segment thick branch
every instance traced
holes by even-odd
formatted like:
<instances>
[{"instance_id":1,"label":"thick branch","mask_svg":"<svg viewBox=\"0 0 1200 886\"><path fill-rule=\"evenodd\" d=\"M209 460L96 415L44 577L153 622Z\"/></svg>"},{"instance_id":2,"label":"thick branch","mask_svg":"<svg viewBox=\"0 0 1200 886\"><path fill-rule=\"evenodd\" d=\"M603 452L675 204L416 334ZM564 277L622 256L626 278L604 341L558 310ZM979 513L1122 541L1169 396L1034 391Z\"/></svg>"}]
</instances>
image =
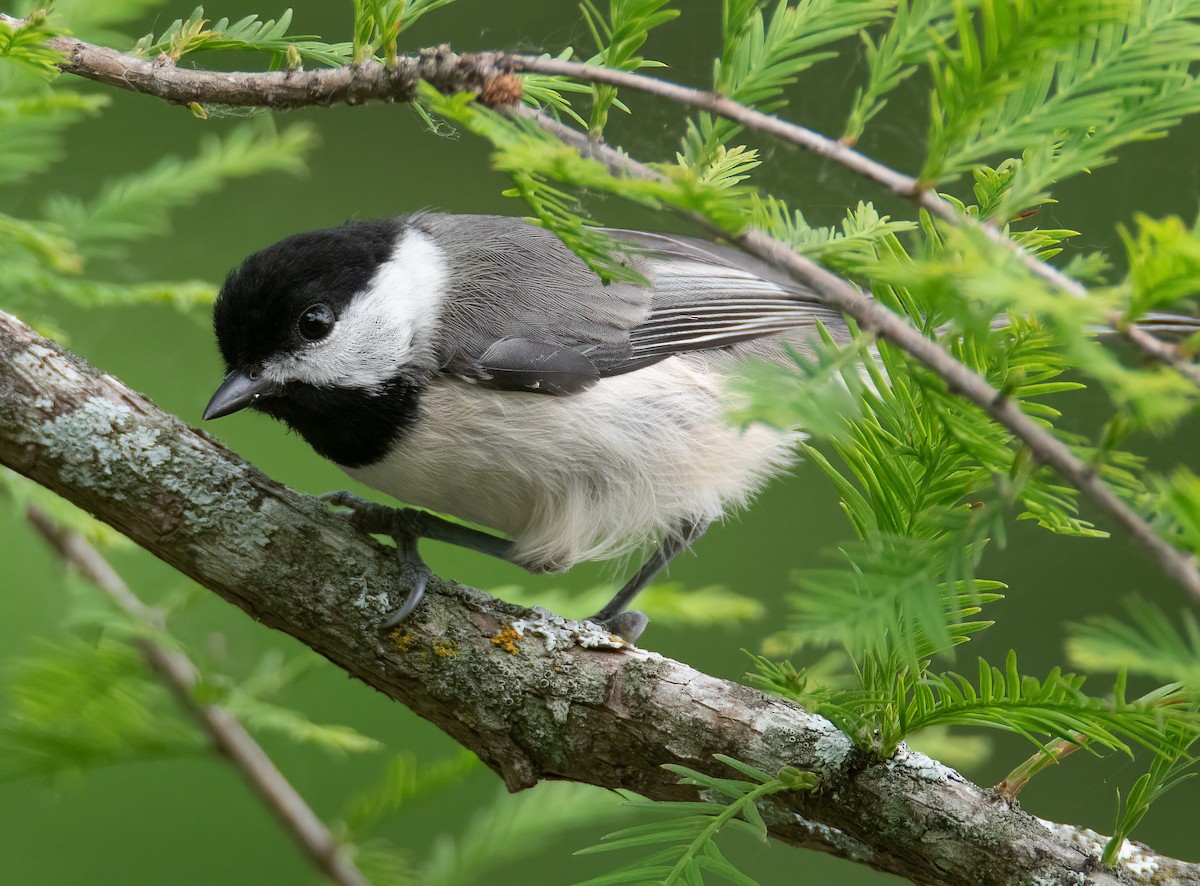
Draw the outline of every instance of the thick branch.
<instances>
[{"instance_id":1,"label":"thick branch","mask_svg":"<svg viewBox=\"0 0 1200 886\"><path fill-rule=\"evenodd\" d=\"M904 195L913 197L944 218L964 224L964 216L919 183L814 132L742 106L716 95L634 74L570 62L552 64L547 60L494 53L455 55L445 46L400 59L393 70L376 63L307 72L225 73L181 69L128 56L63 36L50 42L69 56L62 70L112 85L157 96L176 103L211 102L280 108L367 100L410 101L417 78L425 78L443 91L474 91L491 104L506 104L520 95L511 82L513 69L563 74L631 87L711 111L817 151ZM1163 538L1060 440L1022 412L1019 406L903 319L867 297L849 283L765 234L753 231L737 239L740 246L779 267L816 291L823 301L853 317L861 327L909 353L945 380L950 389L984 409L1027 446L1034 457L1079 489L1154 555L1164 572L1200 601L1200 576L1194 559ZM986 235L1015 250L1034 272L1078 296L1080 285L1031 255L995 227L979 225ZM567 128L555 126L559 137L584 149L592 148L614 168L649 170ZM1130 326L1130 339L1159 358L1167 358L1169 346Z\"/></svg>"},{"instance_id":2,"label":"thick branch","mask_svg":"<svg viewBox=\"0 0 1200 886\"><path fill-rule=\"evenodd\" d=\"M159 676L181 707L208 736L214 749L230 762L315 866L330 882L344 886L368 886L368 882L314 812L236 717L218 705L200 703L195 696L198 670L183 652L166 648L144 636L134 642L149 667ZM142 603L103 556L79 534L59 526L44 510L32 504L27 511L28 520L70 566L75 567L131 619L153 629L162 621L158 612Z\"/></svg>"},{"instance_id":3,"label":"thick branch","mask_svg":"<svg viewBox=\"0 0 1200 886\"><path fill-rule=\"evenodd\" d=\"M711 677L656 654L626 647L577 624L505 604L475 590L438 580L405 630L381 638L374 627L391 606L398 573L389 549L356 533L318 501L282 488L205 436L0 312L0 461L95 514L174 567L263 622L291 634L350 673L433 722L478 755L516 791L545 778L573 780L670 800L692 794L661 767L668 761L715 773L714 753L725 753L772 772L787 764L816 771L824 782L819 793L775 795L763 810L773 835L789 843L826 851L925 883L1138 882L1129 869L1120 874L1098 870L1095 855L1051 833L1046 826L922 755L902 750L894 760L880 761L853 750L848 739L825 720L790 703ZM1148 869L1200 884L1200 867L1150 854Z\"/></svg>"}]
</instances>

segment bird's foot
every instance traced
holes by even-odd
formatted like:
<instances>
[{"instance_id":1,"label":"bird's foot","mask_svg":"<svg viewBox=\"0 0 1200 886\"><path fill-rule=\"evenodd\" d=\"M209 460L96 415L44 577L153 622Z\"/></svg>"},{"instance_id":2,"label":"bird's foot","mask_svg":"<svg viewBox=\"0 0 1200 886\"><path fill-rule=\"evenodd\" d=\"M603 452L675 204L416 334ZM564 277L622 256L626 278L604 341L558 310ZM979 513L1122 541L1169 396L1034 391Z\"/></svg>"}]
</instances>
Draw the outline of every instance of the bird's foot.
<instances>
[{"instance_id":1,"label":"bird's foot","mask_svg":"<svg viewBox=\"0 0 1200 886\"><path fill-rule=\"evenodd\" d=\"M398 557L400 561L402 578L409 588L408 595L400 606L386 615L380 625L381 630L389 630L407 619L415 609L425 594L432 572L417 553L416 538L412 536L396 537Z\"/></svg>"},{"instance_id":2,"label":"bird's foot","mask_svg":"<svg viewBox=\"0 0 1200 886\"><path fill-rule=\"evenodd\" d=\"M390 536L395 542L403 582L410 589L402 605L386 615L380 625L380 630L388 630L401 623L411 615L423 597L433 573L420 557L417 547L419 532L411 510L387 507L367 500L346 491L337 491L318 496L323 501L333 506L347 508L346 519L356 528L363 532Z\"/></svg>"},{"instance_id":3,"label":"bird's foot","mask_svg":"<svg viewBox=\"0 0 1200 886\"><path fill-rule=\"evenodd\" d=\"M583 621L597 625L631 644L635 644L647 627L649 620L645 613L637 610L626 610L607 616L602 612Z\"/></svg>"},{"instance_id":4,"label":"bird's foot","mask_svg":"<svg viewBox=\"0 0 1200 886\"><path fill-rule=\"evenodd\" d=\"M415 538L421 536L420 525L421 513L408 508L395 508L369 501L347 491L334 491L317 497L331 506L345 508L349 511L344 516L360 531L389 536L393 538L403 535Z\"/></svg>"}]
</instances>

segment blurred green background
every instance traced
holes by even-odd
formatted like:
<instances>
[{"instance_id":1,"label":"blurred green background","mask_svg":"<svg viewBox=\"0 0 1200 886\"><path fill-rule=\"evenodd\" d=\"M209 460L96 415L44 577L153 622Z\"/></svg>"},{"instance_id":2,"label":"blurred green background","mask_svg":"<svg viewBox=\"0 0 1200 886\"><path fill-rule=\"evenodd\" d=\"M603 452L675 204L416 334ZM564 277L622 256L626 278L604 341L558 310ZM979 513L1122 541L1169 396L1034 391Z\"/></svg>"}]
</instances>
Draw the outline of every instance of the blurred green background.
<instances>
[{"instance_id":1,"label":"blurred green background","mask_svg":"<svg viewBox=\"0 0 1200 886\"><path fill-rule=\"evenodd\" d=\"M105 768L68 783L20 782L0 785L0 884L287 883L311 881L314 875L235 773L219 760L203 758ZM291 112L280 121L306 120L321 132L306 179L272 176L238 182L175 217L172 231L142 244L129 264L104 269L117 279L219 279L245 255L297 231L417 209L524 214L522 205L499 195L508 182L489 168L486 147L471 137L434 136L407 107L372 105ZM671 578L691 587L720 583L763 601L769 614L759 623L727 629L683 630L652 626L644 644L713 674L738 680L747 668L746 657L786 614L791 569L821 562L822 552L851 535L828 484L816 469L802 465L767 491L753 509L714 529L671 569ZM1136 592L1176 610L1185 603L1147 558L1121 538L1105 542L1057 538L1020 523L1012 526L1005 550L992 550L980 574L1010 584L1009 598L995 609L999 624L960 656L957 666L971 671L975 653L998 661L1013 646L1030 674L1063 662L1063 624L1093 612L1119 612L1118 601ZM57 314L74 350L194 424L222 371L205 315L182 316L166 306ZM1193 120L1168 139L1127 149L1121 163L1060 186L1042 224L1083 231L1075 248L1112 248L1116 225L1138 211L1194 217L1199 190L1200 125ZM56 190L90 196L104 178L148 166L164 154L191 155L201 137L242 123L234 117L197 121L187 110L116 91L110 111L71 129L69 156L52 171ZM496 48L531 51L592 48L574 3L516 0L501 4L462 0L425 18L403 38L406 49L447 41L462 50ZM0 513L0 668L35 649L38 637L61 636L68 598L57 566L28 527L5 508ZM344 723L428 762L457 754L452 742L402 708L321 662L282 699L320 722ZM1110 829L1118 795L1141 772L1141 761L1080 755L1036 780L1023 796L1024 808L1045 818ZM768 143L761 183L803 208L811 223L837 223L847 206L865 198L903 218L911 211L841 169L790 148ZM267 419L244 413L207 428L272 476L311 494L349 486L347 478ZM267 736L263 742L304 796L329 820L339 817L346 796L380 776L384 755L339 756ZM199 655L222 656L230 670L251 666L267 647L301 655L293 641L262 628L216 598L201 597L179 624ZM496 777L481 769L460 785L419 802L388 825L387 838L421 856L440 835L460 832L502 789ZM896 879L822 856L729 836L730 857L761 882L885 883ZM679 19L654 34L646 54L667 61L675 79L702 84L718 46L720 14L717 0L688 0ZM570 856L615 826L609 820L479 873L490 884L566 883L616 866L610 858ZM847 42L841 58L815 67L792 90L787 116L830 134L838 133L861 69L856 42ZM479 587L587 587L613 575L611 567L579 567L567 576L535 577L479 556L427 543L425 553L434 570ZM914 81L900 91L860 145L867 152L910 172L921 158L925 119L923 85ZM1166 854L1200 858L1194 812L1197 788L1188 783L1155 806L1137 836ZM673 108L637 97L633 120L615 119L609 135L637 156L658 159L673 151L683 117ZM183 584L167 567L132 549L115 553L114 562L143 597L153 601ZM295 2L294 32L349 39L349 3ZM1000 737L989 761L966 772L982 784L994 783L1028 754L1027 745ZM679 223L615 202L595 207L607 224L664 228ZM1137 441L1157 458L1199 462L1194 424L1180 442ZM136 36L190 13L191 3L168 3L127 33ZM277 15L281 10L232 0L208 9L210 16ZM41 194L4 194L7 211L32 211ZM201 56L194 64L259 65L262 59ZM1102 404L1093 398L1094 414L1071 416L1077 428L1095 423Z\"/></svg>"}]
</instances>

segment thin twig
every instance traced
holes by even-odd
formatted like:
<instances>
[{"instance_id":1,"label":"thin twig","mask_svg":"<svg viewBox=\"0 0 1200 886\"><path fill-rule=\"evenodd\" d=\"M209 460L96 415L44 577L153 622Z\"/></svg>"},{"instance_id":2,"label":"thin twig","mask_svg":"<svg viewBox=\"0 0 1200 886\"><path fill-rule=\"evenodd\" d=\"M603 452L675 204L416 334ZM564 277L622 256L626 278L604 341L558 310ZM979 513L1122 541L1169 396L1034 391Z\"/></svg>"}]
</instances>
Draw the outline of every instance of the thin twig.
<instances>
[{"instance_id":1,"label":"thin twig","mask_svg":"<svg viewBox=\"0 0 1200 886\"><path fill-rule=\"evenodd\" d=\"M569 77L586 81L627 88L715 114L751 130L779 138L832 161L884 187L893 194L912 201L935 216L953 225L970 229L1013 253L1030 272L1055 288L1073 297L1084 298L1088 294L1085 287L1050 264L1038 258L1000 228L963 213L926 183L891 168L857 151L848 145L802 126L750 108L719 94L632 72L554 58L511 54L502 62L516 71ZM1107 314L1107 323L1149 356L1167 364L1200 388L1200 368L1179 353L1175 346L1126 321L1118 310Z\"/></svg>"},{"instance_id":2,"label":"thin twig","mask_svg":"<svg viewBox=\"0 0 1200 886\"><path fill-rule=\"evenodd\" d=\"M414 78L428 79L440 89L512 96L512 89L496 88L497 79L511 78L512 69L590 78L615 85L623 85L711 111L817 151L919 202L939 216L960 224L962 215L914 179L903 176L839 143L716 95L639 75L575 63L500 54L455 55L445 46L400 59L396 69L385 69L376 62L312 72L224 73L189 70L153 63L61 36L49 44L68 54L63 71L179 103L217 101L245 106L284 107L370 100L406 101L412 97ZM901 318L834 274L796 253L791 247L759 231L735 238L739 246L784 270L814 290L823 302L853 317L865 331L880 336L911 355L944 379L951 391L979 405L1027 446L1032 455L1088 496L1155 556L1164 571L1200 601L1200 577L1193 559L1167 542L1064 444L1021 411L1020 407ZM646 167L541 114L542 124L573 145L604 158L611 168L657 175ZM987 225L978 226L986 235L1010 247L1039 276L1076 295L1083 291L1079 284L1030 254L1001 232ZM523 106L511 105L512 110L525 114ZM0 20L16 24L17 20L0 16Z\"/></svg>"},{"instance_id":3,"label":"thin twig","mask_svg":"<svg viewBox=\"0 0 1200 886\"><path fill-rule=\"evenodd\" d=\"M1076 741L1061 739L1053 743L1045 750L1040 750L1009 773L994 789L999 798L1010 804L1016 801L1019 794L1033 777L1050 766L1058 764L1064 759L1084 747L1087 742L1083 735L1075 732Z\"/></svg>"},{"instance_id":4,"label":"thin twig","mask_svg":"<svg viewBox=\"0 0 1200 886\"><path fill-rule=\"evenodd\" d=\"M322 822L236 717L220 706L198 702L194 695L198 671L183 652L166 648L145 637L134 641L150 668L157 673L182 708L206 731L216 750L228 760L298 844L315 867L331 881L342 886L369 886L368 882ZM75 567L130 617L156 629L162 625L161 613L143 603L130 589L103 556L78 533L57 524L44 509L33 503L27 507L27 519L67 563Z\"/></svg>"}]
</instances>

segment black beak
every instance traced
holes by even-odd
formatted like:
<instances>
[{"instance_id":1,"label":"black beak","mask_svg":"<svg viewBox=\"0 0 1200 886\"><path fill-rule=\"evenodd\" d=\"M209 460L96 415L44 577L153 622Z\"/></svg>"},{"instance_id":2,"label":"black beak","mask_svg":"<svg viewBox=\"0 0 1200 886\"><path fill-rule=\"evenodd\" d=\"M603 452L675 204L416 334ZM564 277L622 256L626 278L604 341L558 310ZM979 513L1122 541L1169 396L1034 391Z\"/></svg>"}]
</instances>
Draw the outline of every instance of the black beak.
<instances>
[{"instance_id":1,"label":"black beak","mask_svg":"<svg viewBox=\"0 0 1200 886\"><path fill-rule=\"evenodd\" d=\"M234 370L227 375L212 397L203 414L203 420L215 419L229 415L249 406L260 397L273 392L276 385L257 372L250 373Z\"/></svg>"}]
</instances>

